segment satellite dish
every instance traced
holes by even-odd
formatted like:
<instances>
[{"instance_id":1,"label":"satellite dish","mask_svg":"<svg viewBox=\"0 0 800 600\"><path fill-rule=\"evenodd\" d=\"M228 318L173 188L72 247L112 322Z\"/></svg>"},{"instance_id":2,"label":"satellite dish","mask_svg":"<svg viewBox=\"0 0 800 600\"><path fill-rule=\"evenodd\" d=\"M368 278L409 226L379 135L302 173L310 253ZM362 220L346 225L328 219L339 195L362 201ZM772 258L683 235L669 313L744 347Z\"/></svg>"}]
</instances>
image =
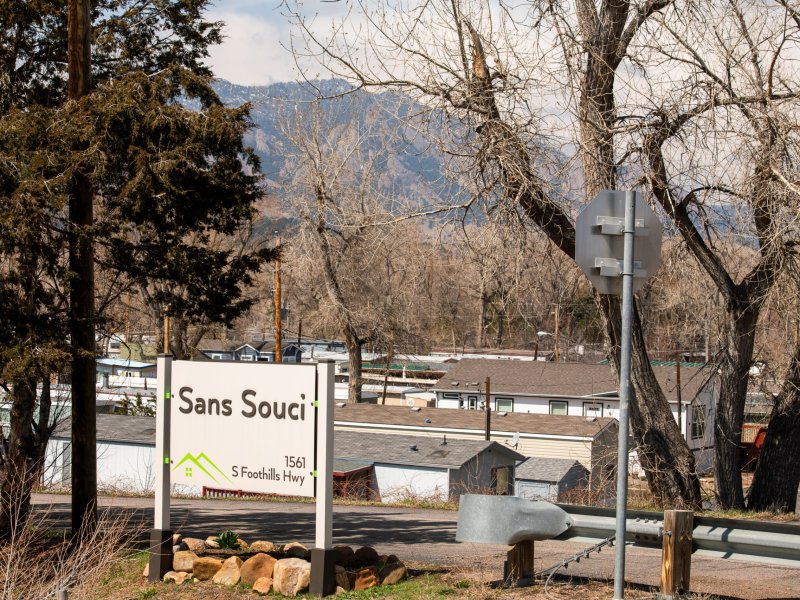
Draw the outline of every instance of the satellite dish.
<instances>
[{"instance_id":1,"label":"satellite dish","mask_svg":"<svg viewBox=\"0 0 800 600\"><path fill-rule=\"evenodd\" d=\"M515 448L517 447L519 442L520 436L520 432L515 432L510 443L511 446Z\"/></svg>"},{"instance_id":2,"label":"satellite dish","mask_svg":"<svg viewBox=\"0 0 800 600\"><path fill-rule=\"evenodd\" d=\"M412 398L407 398L406 401L407 406L409 407L413 407L415 403L414 399Z\"/></svg>"}]
</instances>

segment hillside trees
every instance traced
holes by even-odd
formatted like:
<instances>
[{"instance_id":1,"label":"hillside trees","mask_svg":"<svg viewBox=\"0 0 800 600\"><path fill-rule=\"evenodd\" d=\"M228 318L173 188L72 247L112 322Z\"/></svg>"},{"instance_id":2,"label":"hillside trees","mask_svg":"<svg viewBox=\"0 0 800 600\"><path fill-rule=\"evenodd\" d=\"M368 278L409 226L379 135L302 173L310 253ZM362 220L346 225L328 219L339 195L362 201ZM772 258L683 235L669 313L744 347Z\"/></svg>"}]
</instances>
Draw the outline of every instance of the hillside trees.
<instances>
[{"instance_id":1,"label":"hillside trees","mask_svg":"<svg viewBox=\"0 0 800 600\"><path fill-rule=\"evenodd\" d=\"M357 32L349 31L344 23L324 39L299 10L294 17L308 53L314 55L331 73L350 79L358 87L403 89L427 105L437 115L442 113L464 125L462 134L440 142L469 164L478 189L495 189L494 199L510 203L569 257L574 256L573 209L563 185L583 188L578 194L584 203L603 189L612 189L626 182L617 164L624 152L615 146L615 87L618 71L640 29L670 2L649 1L639 6L626 1L596 4L591 2L536 3L518 6L502 4L497 12L483 3L461 1L407 2L400 0L383 4L378 10L367 10L366 3L358 3L364 22ZM632 378L635 395L630 410L637 447L652 490L660 501L698 506L700 490L693 458L674 421L667 402L650 367L638 314L634 321ZM605 319L612 360L617 364L620 345L620 309L617 297L598 297ZM544 140L547 133L568 137L576 149L581 168L574 168L571 162L553 161ZM566 107L566 126L548 131L548 117L536 104L549 100ZM448 133L437 128L430 133L437 139ZM537 93L531 100L529 93L535 85Z\"/></svg>"},{"instance_id":2,"label":"hillside trees","mask_svg":"<svg viewBox=\"0 0 800 600\"><path fill-rule=\"evenodd\" d=\"M270 249L208 244L216 236L231 239L253 216L253 201L259 196L257 159L241 142L249 125L248 108L225 109L211 87L210 72L201 64L209 45L219 41L220 25L202 19L205 2L156 0L141 2L110 0L93 4L91 83L85 95L66 101L66 7L56 2L7 2L0 9L2 25L0 184L2 243L0 295L13 301L0 306L4 328L0 355L13 413L8 452L3 458L7 472L27 470L33 482L41 461L40 449L50 423L46 414L47 400L34 407L37 384L45 390L52 374L64 364L71 349L63 323L76 301L67 291L75 273L66 256L70 234L92 246L96 263L113 289L103 291L105 300L119 291L170 281L152 294L156 302L174 304L187 318L232 319L253 302L241 296L253 273L274 254ZM67 210L71 191L80 173L92 190L94 220L80 224ZM14 499L3 488L1 529L8 532L11 507L27 508L29 485ZM82 320L94 342L95 323ZM105 315L98 312L95 322L101 325Z\"/></svg>"}]
</instances>

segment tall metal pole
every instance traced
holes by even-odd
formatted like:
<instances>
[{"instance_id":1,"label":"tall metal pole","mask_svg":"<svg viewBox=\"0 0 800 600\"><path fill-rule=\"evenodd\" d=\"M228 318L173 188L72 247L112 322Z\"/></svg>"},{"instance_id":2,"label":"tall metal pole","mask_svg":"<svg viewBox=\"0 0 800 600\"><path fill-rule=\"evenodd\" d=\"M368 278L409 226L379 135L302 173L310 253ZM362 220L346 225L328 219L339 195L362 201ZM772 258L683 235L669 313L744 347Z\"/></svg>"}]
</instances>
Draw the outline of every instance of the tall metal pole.
<instances>
[{"instance_id":1,"label":"tall metal pole","mask_svg":"<svg viewBox=\"0 0 800 600\"><path fill-rule=\"evenodd\" d=\"M622 293L620 383L617 480L616 521L616 546L614 576L614 600L624 599L625 553L628 483L628 448L631 348L631 337L633 310L633 287L635 208L635 193L629 190L625 196L623 269L622 274Z\"/></svg>"}]
</instances>

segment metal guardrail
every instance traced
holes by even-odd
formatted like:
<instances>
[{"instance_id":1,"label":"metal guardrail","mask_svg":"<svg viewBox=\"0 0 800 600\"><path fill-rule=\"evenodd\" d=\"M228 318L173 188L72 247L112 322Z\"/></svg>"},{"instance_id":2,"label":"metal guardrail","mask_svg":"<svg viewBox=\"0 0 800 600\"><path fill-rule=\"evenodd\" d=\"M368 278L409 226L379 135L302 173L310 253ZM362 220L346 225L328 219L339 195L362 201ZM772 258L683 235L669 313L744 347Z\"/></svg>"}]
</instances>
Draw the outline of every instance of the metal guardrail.
<instances>
[{"instance_id":1,"label":"metal guardrail","mask_svg":"<svg viewBox=\"0 0 800 600\"><path fill-rule=\"evenodd\" d=\"M693 555L757 562L800 568L800 524L756 521L698 516L694 516L693 542ZM612 536L615 530L615 510L608 509L558 504L573 520L572 527L554 539L594 543ZM663 513L648 511L629 511L626 529L626 542L637 546L661 548L663 532Z\"/></svg>"},{"instance_id":2,"label":"metal guardrail","mask_svg":"<svg viewBox=\"0 0 800 600\"><path fill-rule=\"evenodd\" d=\"M590 544L595 544L614 536L616 528L615 509L609 509L531 501L516 497L500 496L462 495L460 505L456 540L511 545L523 540L546 539L567 540ZM752 561L796 568L800 568L800 524L769 522L695 516L692 535L693 554L720 558ZM637 546L661 548L664 533L662 513L645 511L628 511L626 523L626 543Z\"/></svg>"}]
</instances>

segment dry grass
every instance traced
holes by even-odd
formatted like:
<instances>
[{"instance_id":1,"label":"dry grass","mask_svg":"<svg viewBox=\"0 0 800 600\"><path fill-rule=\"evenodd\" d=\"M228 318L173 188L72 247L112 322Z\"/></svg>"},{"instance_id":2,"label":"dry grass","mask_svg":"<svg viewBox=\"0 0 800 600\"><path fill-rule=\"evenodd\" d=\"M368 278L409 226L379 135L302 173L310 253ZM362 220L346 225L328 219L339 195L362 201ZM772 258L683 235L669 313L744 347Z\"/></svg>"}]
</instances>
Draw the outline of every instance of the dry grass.
<instances>
[{"instance_id":1,"label":"dry grass","mask_svg":"<svg viewBox=\"0 0 800 600\"><path fill-rule=\"evenodd\" d=\"M125 513L100 513L97 529L89 535L83 535L79 541L70 540L64 532L54 532L46 527L48 514L32 512L18 528L18 532L0 546L0 600L16 600L54 597L57 590L62 589L69 591L71 599L87 598L87 591L93 589L116 564L131 554L133 544L140 531L133 526Z\"/></svg>"}]
</instances>

